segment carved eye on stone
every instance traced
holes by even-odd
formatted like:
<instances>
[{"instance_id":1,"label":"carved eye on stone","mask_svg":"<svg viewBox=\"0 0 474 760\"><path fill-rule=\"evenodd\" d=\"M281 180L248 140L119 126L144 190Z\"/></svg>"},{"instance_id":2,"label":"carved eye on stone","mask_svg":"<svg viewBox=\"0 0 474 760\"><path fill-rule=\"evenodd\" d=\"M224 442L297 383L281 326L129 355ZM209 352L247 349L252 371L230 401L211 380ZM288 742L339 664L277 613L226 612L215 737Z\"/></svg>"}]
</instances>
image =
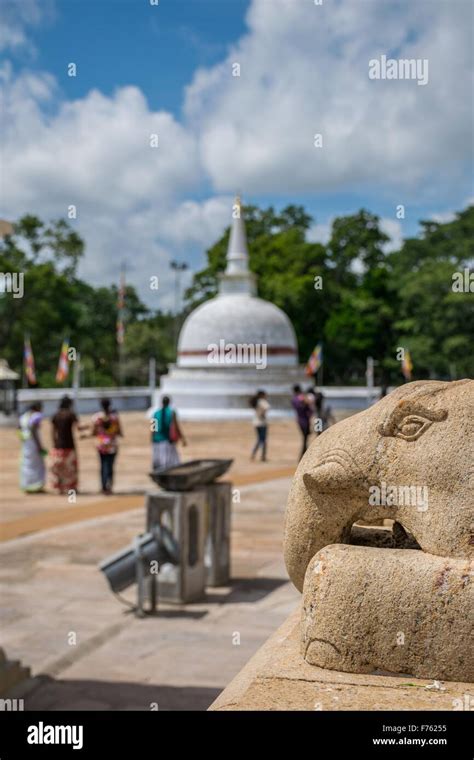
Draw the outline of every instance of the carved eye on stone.
<instances>
[{"instance_id":1,"label":"carved eye on stone","mask_svg":"<svg viewBox=\"0 0 474 760\"><path fill-rule=\"evenodd\" d=\"M417 440L431 425L432 421L417 415L409 415L399 422L396 429L394 432L394 436L409 441Z\"/></svg>"}]
</instances>

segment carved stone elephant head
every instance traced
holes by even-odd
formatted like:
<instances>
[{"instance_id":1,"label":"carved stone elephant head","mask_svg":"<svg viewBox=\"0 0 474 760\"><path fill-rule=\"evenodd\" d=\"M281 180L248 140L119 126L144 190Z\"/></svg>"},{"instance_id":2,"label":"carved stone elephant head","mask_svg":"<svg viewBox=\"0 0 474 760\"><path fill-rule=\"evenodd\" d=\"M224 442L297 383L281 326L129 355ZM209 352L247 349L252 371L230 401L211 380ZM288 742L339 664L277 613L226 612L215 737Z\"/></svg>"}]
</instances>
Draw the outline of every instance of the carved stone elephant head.
<instances>
[{"instance_id":1,"label":"carved stone elephant head","mask_svg":"<svg viewBox=\"0 0 474 760\"><path fill-rule=\"evenodd\" d=\"M361 519L391 518L402 524L414 537L425 552L448 557L474 557L474 381L462 380L453 382L417 381L400 387L370 408L331 427L317 438L308 450L298 466L288 498L285 532L285 560L290 577L297 588L302 591L306 569L313 556L326 545L347 542L353 523ZM404 499L384 504L372 504L370 495L374 487L383 488L384 484L392 489L426 488L427 502L422 509Z\"/></svg>"}]
</instances>

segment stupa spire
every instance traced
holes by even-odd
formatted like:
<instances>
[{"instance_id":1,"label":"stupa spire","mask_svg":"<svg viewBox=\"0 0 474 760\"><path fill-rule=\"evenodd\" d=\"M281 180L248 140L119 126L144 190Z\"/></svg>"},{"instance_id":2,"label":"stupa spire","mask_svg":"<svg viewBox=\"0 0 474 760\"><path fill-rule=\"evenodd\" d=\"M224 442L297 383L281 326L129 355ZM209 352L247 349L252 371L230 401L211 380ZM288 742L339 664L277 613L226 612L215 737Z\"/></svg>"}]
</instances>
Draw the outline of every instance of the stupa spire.
<instances>
[{"instance_id":1,"label":"stupa spire","mask_svg":"<svg viewBox=\"0 0 474 760\"><path fill-rule=\"evenodd\" d=\"M232 211L232 222L227 253L227 259L226 274L230 275L243 274L248 273L248 251L245 225L243 217L241 199L239 194L235 199Z\"/></svg>"},{"instance_id":2,"label":"stupa spire","mask_svg":"<svg viewBox=\"0 0 474 760\"><path fill-rule=\"evenodd\" d=\"M235 199L232 211L232 221L226 259L226 269L220 280L219 295L256 295L256 289L255 277L249 270L249 258L246 233L240 196L238 194Z\"/></svg>"}]
</instances>

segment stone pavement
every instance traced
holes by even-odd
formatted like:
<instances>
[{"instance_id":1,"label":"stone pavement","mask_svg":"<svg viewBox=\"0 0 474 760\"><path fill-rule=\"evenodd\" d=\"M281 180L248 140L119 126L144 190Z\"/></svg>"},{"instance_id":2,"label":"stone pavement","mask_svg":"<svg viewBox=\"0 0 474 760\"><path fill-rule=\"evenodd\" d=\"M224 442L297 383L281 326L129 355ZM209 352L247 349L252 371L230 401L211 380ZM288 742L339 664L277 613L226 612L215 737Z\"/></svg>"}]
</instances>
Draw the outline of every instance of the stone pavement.
<instances>
[{"instance_id":1,"label":"stone pavement","mask_svg":"<svg viewBox=\"0 0 474 760\"><path fill-rule=\"evenodd\" d=\"M144 528L144 508L55 528L1 544L0 594L2 601L0 642L10 659L19 659L33 670L33 688L24 694L26 710L42 709L93 710L118 709L206 709L296 605L299 595L287 579L282 557L283 514L290 480L286 478L241 488L241 503L234 506L232 538L232 581L230 587L211 590L204 602L185 606L161 606L157 617L138 620L114 598L96 564L126 544ZM133 601L134 587L123 594Z\"/></svg>"}]
</instances>

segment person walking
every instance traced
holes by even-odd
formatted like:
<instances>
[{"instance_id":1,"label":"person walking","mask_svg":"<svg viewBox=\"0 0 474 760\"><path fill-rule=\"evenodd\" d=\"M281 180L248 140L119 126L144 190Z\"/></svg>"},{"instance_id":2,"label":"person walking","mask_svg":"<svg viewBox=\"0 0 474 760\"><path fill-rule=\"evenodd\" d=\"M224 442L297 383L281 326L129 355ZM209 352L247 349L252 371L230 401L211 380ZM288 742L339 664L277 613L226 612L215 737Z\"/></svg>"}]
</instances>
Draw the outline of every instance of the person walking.
<instances>
[{"instance_id":1,"label":"person walking","mask_svg":"<svg viewBox=\"0 0 474 760\"><path fill-rule=\"evenodd\" d=\"M20 471L20 488L27 493L38 493L43 492L46 479L45 457L47 453L42 444L40 434L40 428L43 417L42 413L42 405L39 401L30 405L29 409L20 416L19 423L19 433L22 444Z\"/></svg>"},{"instance_id":2,"label":"person walking","mask_svg":"<svg viewBox=\"0 0 474 760\"><path fill-rule=\"evenodd\" d=\"M171 399L167 396L162 397L162 404L161 408L155 411L152 417L152 465L154 471L160 470L175 466L180 463L180 457L176 445L179 440L185 447L187 444L185 437L179 425L176 411L171 406Z\"/></svg>"},{"instance_id":3,"label":"person walking","mask_svg":"<svg viewBox=\"0 0 474 760\"><path fill-rule=\"evenodd\" d=\"M316 402L316 413L317 419L321 420L321 430L318 432L323 432L336 422L335 418L333 414L332 409L326 402L326 400L322 392L318 392L315 394Z\"/></svg>"},{"instance_id":4,"label":"person walking","mask_svg":"<svg viewBox=\"0 0 474 760\"><path fill-rule=\"evenodd\" d=\"M250 403L254 410L253 424L255 429L257 438L251 454L251 460L254 460L260 447L262 451L261 456L261 461L266 461L267 441L267 414L270 408L271 408L265 391L259 390L256 395L251 398Z\"/></svg>"},{"instance_id":5,"label":"person walking","mask_svg":"<svg viewBox=\"0 0 474 760\"><path fill-rule=\"evenodd\" d=\"M51 420L52 428L53 448L50 453L52 458L51 472L53 488L61 494L67 493L72 490L77 492L78 482L78 463L74 438L74 429L84 430L88 426L79 426L79 420L73 409L73 400L67 395L61 399L58 410Z\"/></svg>"},{"instance_id":6,"label":"person walking","mask_svg":"<svg viewBox=\"0 0 474 760\"><path fill-rule=\"evenodd\" d=\"M92 419L92 435L96 437L96 446L100 460L100 472L102 493L108 495L112 493L115 461L118 450L118 437L123 437L119 416L117 412L111 408L111 401L107 398L103 398L101 402L102 411L97 412Z\"/></svg>"},{"instance_id":7,"label":"person walking","mask_svg":"<svg viewBox=\"0 0 474 760\"><path fill-rule=\"evenodd\" d=\"M317 393L316 388L310 386L307 388L305 396L306 402L311 410L311 414L315 416L316 410L316 399Z\"/></svg>"},{"instance_id":8,"label":"person walking","mask_svg":"<svg viewBox=\"0 0 474 760\"><path fill-rule=\"evenodd\" d=\"M309 405L305 394L302 390L300 385L295 385L293 388L293 395L291 403L296 413L297 421L302 437L302 447L300 455L300 459L302 458L307 449L307 440L310 433L310 427L312 412L311 406Z\"/></svg>"}]
</instances>

